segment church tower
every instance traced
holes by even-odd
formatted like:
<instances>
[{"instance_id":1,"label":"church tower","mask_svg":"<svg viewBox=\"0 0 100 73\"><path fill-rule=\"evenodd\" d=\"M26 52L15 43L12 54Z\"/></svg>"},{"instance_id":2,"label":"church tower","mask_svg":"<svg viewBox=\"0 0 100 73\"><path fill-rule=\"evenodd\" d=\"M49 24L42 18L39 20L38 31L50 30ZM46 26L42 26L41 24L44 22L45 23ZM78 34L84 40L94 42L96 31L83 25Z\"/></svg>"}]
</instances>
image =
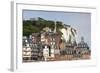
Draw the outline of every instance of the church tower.
<instances>
[{"instance_id":1,"label":"church tower","mask_svg":"<svg viewBox=\"0 0 100 73\"><path fill-rule=\"evenodd\" d=\"M54 33L56 33L56 20L55 22L54 25L55 23Z\"/></svg>"}]
</instances>

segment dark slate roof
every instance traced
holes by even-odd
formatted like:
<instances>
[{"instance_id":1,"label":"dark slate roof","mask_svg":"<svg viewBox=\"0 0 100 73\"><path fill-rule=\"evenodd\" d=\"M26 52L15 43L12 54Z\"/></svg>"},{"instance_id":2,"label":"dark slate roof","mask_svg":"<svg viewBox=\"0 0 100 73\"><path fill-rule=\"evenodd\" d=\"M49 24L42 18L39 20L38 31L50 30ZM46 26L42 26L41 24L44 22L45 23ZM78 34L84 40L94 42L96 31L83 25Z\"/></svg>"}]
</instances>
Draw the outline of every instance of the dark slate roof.
<instances>
[{"instance_id":1,"label":"dark slate roof","mask_svg":"<svg viewBox=\"0 0 100 73\"><path fill-rule=\"evenodd\" d=\"M80 48L89 48L88 44L83 41L79 42L81 43L78 43L77 47Z\"/></svg>"}]
</instances>

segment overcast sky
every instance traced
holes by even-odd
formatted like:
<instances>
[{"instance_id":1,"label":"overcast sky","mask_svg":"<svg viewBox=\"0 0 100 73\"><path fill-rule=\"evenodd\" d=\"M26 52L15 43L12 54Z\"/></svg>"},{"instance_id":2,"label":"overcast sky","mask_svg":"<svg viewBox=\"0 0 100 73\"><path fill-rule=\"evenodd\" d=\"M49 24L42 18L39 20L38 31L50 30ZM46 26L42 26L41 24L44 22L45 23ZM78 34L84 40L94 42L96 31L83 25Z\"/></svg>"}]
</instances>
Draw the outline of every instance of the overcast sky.
<instances>
[{"instance_id":1,"label":"overcast sky","mask_svg":"<svg viewBox=\"0 0 100 73\"><path fill-rule=\"evenodd\" d=\"M84 37L85 42L88 43L89 47L91 44L91 14L90 13L86 13L72 12L57 12L45 11L41 11L27 10L23 10L23 20L27 20L31 18L35 18L40 17L48 20L52 20L55 21L53 20L60 21L61 21L65 24L71 25L71 27L75 28L77 31L77 42L79 42L81 37Z\"/></svg>"}]
</instances>

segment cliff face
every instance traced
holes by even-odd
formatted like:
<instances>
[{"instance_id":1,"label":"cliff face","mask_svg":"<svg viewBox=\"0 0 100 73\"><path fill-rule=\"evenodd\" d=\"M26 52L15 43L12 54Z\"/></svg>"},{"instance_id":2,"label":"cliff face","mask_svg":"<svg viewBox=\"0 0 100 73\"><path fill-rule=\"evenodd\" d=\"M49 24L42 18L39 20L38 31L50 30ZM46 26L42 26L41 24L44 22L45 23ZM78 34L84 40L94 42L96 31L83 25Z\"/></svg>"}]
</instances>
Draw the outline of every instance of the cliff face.
<instances>
[{"instance_id":1,"label":"cliff face","mask_svg":"<svg viewBox=\"0 0 100 73\"><path fill-rule=\"evenodd\" d=\"M62 39L65 40L66 43L72 43L72 45L75 41L76 43L76 32L73 28L69 27L65 27L68 29L63 28L59 30L62 32Z\"/></svg>"}]
</instances>

